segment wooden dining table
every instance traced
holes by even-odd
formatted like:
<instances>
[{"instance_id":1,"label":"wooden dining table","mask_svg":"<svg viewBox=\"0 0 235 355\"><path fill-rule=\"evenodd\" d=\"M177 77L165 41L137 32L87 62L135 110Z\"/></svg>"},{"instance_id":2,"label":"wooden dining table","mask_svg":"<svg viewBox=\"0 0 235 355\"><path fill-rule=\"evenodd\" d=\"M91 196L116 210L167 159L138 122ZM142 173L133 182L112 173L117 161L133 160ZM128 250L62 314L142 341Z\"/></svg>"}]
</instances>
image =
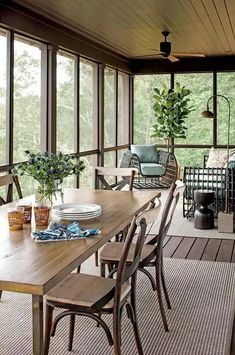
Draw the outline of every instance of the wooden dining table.
<instances>
[{"instance_id":1,"label":"wooden dining table","mask_svg":"<svg viewBox=\"0 0 235 355\"><path fill-rule=\"evenodd\" d=\"M23 230L15 231L10 231L8 225L7 216L7 212L9 205L0 206L0 290L32 294L32 321L33 355L43 355L43 296L53 287L100 248L116 234L122 230L131 222L132 218L147 206L149 202L160 196L160 192L156 191L136 191L132 192L126 191L88 190L76 189L66 189L64 196L64 203L92 203L99 204L103 210L100 217L81 222L83 227L99 228L102 234L78 240L40 243L34 241L31 237L31 233L36 229L33 217L30 225L24 225Z\"/></svg>"}]
</instances>

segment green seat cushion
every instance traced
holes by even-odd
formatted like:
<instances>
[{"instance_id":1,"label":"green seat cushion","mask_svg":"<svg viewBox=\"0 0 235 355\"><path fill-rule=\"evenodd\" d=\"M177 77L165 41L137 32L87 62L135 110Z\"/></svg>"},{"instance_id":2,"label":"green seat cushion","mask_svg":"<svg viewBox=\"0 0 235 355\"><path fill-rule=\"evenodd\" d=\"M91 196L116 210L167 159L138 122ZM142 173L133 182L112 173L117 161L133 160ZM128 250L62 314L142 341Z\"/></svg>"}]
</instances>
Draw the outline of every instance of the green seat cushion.
<instances>
[{"instance_id":1,"label":"green seat cushion","mask_svg":"<svg viewBox=\"0 0 235 355\"><path fill-rule=\"evenodd\" d=\"M155 145L151 144L147 144L143 145L131 145L131 152L137 155L139 159L140 163L158 163L158 153Z\"/></svg>"},{"instance_id":2,"label":"green seat cushion","mask_svg":"<svg viewBox=\"0 0 235 355\"><path fill-rule=\"evenodd\" d=\"M147 176L160 176L165 174L165 169L162 165L154 163L140 163L141 171L142 175Z\"/></svg>"}]
</instances>

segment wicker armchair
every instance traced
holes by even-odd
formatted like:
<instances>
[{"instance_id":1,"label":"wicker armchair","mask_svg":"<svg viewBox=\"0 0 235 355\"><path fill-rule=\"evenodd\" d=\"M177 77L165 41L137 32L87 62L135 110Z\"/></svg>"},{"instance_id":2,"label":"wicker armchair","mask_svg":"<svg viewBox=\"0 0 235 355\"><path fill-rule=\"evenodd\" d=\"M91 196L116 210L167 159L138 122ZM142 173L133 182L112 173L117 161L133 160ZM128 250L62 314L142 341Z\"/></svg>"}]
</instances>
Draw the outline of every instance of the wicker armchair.
<instances>
[{"instance_id":1,"label":"wicker armchair","mask_svg":"<svg viewBox=\"0 0 235 355\"><path fill-rule=\"evenodd\" d=\"M153 156L148 164L147 159L143 162L141 155L134 152L133 145L132 147L133 151L129 150L124 153L121 162L120 167L127 167L136 168L139 172L137 176L134 180L134 187L139 189L148 188L148 189L160 187L167 188L172 185L172 183L176 181L177 177L178 169L176 159L173 153L161 150L156 150L156 161L153 160ZM150 147L151 145L138 146L140 151L142 147ZM151 146L155 149L157 147Z\"/></svg>"}]
</instances>

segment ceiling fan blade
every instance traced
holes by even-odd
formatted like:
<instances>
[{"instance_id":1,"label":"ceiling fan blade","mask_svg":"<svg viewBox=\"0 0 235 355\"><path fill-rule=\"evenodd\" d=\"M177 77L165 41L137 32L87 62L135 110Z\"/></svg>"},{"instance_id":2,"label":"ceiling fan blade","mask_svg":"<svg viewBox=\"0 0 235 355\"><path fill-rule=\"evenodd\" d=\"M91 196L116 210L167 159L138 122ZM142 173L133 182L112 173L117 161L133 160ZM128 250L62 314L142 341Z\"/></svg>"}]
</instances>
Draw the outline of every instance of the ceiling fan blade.
<instances>
[{"instance_id":1,"label":"ceiling fan blade","mask_svg":"<svg viewBox=\"0 0 235 355\"><path fill-rule=\"evenodd\" d=\"M132 57L132 59L141 59L150 58L154 58L159 56L163 56L162 55L161 53L155 53L157 54L152 54L148 55L138 56Z\"/></svg>"},{"instance_id":2,"label":"ceiling fan blade","mask_svg":"<svg viewBox=\"0 0 235 355\"><path fill-rule=\"evenodd\" d=\"M150 48L149 50L154 51L159 53L163 53L161 50L157 49Z\"/></svg>"},{"instance_id":3,"label":"ceiling fan blade","mask_svg":"<svg viewBox=\"0 0 235 355\"><path fill-rule=\"evenodd\" d=\"M170 55L167 57L171 62L176 62L180 60L172 55Z\"/></svg>"},{"instance_id":4,"label":"ceiling fan blade","mask_svg":"<svg viewBox=\"0 0 235 355\"><path fill-rule=\"evenodd\" d=\"M171 53L176 56L187 57L205 57L205 55L200 53L190 53L176 52Z\"/></svg>"}]
</instances>

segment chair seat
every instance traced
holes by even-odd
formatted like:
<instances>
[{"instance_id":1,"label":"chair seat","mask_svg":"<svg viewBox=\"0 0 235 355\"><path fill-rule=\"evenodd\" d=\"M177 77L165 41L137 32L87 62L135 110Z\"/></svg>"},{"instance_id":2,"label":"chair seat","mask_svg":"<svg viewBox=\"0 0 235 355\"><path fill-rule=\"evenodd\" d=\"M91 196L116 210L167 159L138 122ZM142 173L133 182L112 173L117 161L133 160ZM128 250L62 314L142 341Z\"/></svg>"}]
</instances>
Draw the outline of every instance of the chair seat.
<instances>
[{"instance_id":1,"label":"chair seat","mask_svg":"<svg viewBox=\"0 0 235 355\"><path fill-rule=\"evenodd\" d=\"M104 262L111 263L119 262L122 252L123 247L123 243L119 242L110 242L112 243L107 243L102 250L100 254L100 262ZM140 264L146 259L152 255L154 255L154 252L157 246L153 245L145 244L143 247L141 255ZM135 248L135 244L132 244L127 259L127 263L131 263L133 260Z\"/></svg>"},{"instance_id":2,"label":"chair seat","mask_svg":"<svg viewBox=\"0 0 235 355\"><path fill-rule=\"evenodd\" d=\"M107 310L113 308L113 299L114 291L116 284L116 280L109 278L84 274L71 273L61 282L48 292L46 296L46 300L50 302L61 303L63 308L63 304L74 305L80 307L84 307L89 308L96 307L100 304L102 308ZM128 297L131 287L128 282L123 284L122 291L121 302Z\"/></svg>"},{"instance_id":3,"label":"chair seat","mask_svg":"<svg viewBox=\"0 0 235 355\"><path fill-rule=\"evenodd\" d=\"M151 176L160 176L165 174L165 169L162 165L155 163L140 163L141 171L142 175Z\"/></svg>"}]
</instances>

